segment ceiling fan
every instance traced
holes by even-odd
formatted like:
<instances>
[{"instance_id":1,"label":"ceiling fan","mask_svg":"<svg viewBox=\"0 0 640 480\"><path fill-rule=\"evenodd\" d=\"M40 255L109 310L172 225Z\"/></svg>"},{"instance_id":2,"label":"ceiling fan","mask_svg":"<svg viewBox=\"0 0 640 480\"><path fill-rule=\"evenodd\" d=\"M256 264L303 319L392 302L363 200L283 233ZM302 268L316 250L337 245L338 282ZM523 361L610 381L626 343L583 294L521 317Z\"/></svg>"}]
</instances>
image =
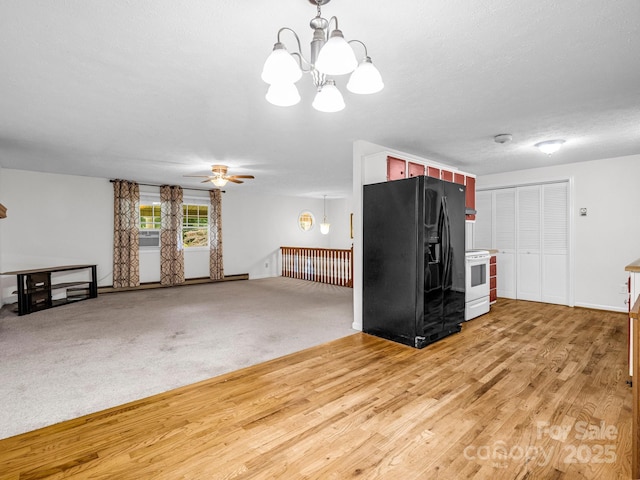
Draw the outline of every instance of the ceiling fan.
<instances>
[{"instance_id":1,"label":"ceiling fan","mask_svg":"<svg viewBox=\"0 0 640 480\"><path fill-rule=\"evenodd\" d=\"M212 165L211 172L212 170L213 175L185 175L185 177L194 177L207 178L200 183L205 183L210 182L219 187L223 187L229 182L240 184L244 183L242 179L254 179L254 175L227 175L228 169L227 165Z\"/></svg>"}]
</instances>

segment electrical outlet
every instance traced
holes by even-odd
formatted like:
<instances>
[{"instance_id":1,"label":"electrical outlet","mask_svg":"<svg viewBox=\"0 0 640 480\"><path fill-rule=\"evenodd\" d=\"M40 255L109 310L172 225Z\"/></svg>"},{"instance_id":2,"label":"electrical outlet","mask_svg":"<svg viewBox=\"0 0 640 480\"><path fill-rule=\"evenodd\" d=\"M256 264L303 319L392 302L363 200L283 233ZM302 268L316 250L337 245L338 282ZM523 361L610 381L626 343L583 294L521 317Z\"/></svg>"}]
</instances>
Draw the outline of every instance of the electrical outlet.
<instances>
[{"instance_id":1,"label":"electrical outlet","mask_svg":"<svg viewBox=\"0 0 640 480\"><path fill-rule=\"evenodd\" d=\"M624 283L620 285L619 293L622 294L627 294L628 292L628 287L626 283Z\"/></svg>"}]
</instances>

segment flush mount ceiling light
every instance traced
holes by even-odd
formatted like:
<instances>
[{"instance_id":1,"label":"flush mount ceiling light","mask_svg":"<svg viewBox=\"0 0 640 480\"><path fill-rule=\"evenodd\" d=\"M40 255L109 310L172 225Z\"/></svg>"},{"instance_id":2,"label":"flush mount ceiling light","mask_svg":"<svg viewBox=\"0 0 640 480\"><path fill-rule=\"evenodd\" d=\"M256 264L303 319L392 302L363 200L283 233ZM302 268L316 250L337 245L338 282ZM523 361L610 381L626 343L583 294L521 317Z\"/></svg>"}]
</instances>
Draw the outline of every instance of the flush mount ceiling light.
<instances>
[{"instance_id":1,"label":"flush mount ceiling light","mask_svg":"<svg viewBox=\"0 0 640 480\"><path fill-rule=\"evenodd\" d=\"M548 155L550 155L558 151L562 146L565 142L565 140L557 139L559 140L552 140L540 142L535 145L539 150Z\"/></svg>"},{"instance_id":2,"label":"flush mount ceiling light","mask_svg":"<svg viewBox=\"0 0 640 480\"><path fill-rule=\"evenodd\" d=\"M312 106L321 112L336 112L345 108L344 100L334 81L327 76L351 74L347 87L350 92L358 94L370 94L378 92L383 89L384 85L380 74L368 55L366 45L358 40L346 41L342 32L338 27L338 20L335 16L327 20L321 16L321 6L326 4L331 0L307 0L317 7L317 14L310 22L310 27L314 32L310 47L310 56L308 60L302 53L300 39L293 29L286 27L280 29L272 52L265 62L261 77L263 81L270 85L266 97L267 101L278 106L291 106L300 102L300 96L295 84L302 76L302 73L309 73L317 90ZM281 33L288 31L294 35L297 45L297 51L289 53L281 40ZM352 45L358 43L364 50L364 56L359 63ZM332 22L335 26L331 30Z\"/></svg>"}]
</instances>

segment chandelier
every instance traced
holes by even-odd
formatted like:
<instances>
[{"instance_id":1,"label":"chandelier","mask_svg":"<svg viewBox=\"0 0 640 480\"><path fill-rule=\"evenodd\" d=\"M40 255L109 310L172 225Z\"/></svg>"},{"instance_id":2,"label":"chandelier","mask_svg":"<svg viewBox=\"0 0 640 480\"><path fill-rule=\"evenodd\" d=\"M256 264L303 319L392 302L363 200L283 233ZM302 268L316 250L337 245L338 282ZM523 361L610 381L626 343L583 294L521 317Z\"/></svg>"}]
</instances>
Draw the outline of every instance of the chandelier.
<instances>
[{"instance_id":1,"label":"chandelier","mask_svg":"<svg viewBox=\"0 0 640 480\"><path fill-rule=\"evenodd\" d=\"M306 58L302 53L300 39L294 30L285 26L278 31L277 40L270 55L265 62L261 77L269 86L266 96L266 101L278 106L291 106L300 102L300 96L295 84L302 76L302 73L309 73L317 90L312 106L317 110L324 112L336 112L345 108L344 98L330 77L352 73L346 87L350 92L358 94L370 94L378 92L384 87L381 76L368 55L366 45L357 39L347 42L338 26L338 20L335 16L327 20L321 16L321 6L326 4L331 0L307 0L317 6L317 14L310 22L310 26L314 33L310 46L310 57ZM297 51L289 52L281 41L281 34L285 31L292 32L297 43ZM352 44L357 44L364 49L364 56L359 63Z\"/></svg>"}]
</instances>

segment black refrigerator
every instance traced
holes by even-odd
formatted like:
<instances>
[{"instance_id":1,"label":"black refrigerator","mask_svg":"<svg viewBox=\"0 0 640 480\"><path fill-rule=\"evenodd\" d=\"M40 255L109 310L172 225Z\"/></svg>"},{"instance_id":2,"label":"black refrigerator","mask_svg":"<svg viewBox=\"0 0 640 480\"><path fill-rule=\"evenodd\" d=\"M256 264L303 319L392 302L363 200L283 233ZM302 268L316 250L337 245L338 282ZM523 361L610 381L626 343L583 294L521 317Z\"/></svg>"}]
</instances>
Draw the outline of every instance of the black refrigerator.
<instances>
[{"instance_id":1,"label":"black refrigerator","mask_svg":"<svg viewBox=\"0 0 640 480\"><path fill-rule=\"evenodd\" d=\"M422 348L446 336L460 331L465 315L465 186L424 176L363 186L363 332L378 336L418 348Z\"/></svg>"}]
</instances>

